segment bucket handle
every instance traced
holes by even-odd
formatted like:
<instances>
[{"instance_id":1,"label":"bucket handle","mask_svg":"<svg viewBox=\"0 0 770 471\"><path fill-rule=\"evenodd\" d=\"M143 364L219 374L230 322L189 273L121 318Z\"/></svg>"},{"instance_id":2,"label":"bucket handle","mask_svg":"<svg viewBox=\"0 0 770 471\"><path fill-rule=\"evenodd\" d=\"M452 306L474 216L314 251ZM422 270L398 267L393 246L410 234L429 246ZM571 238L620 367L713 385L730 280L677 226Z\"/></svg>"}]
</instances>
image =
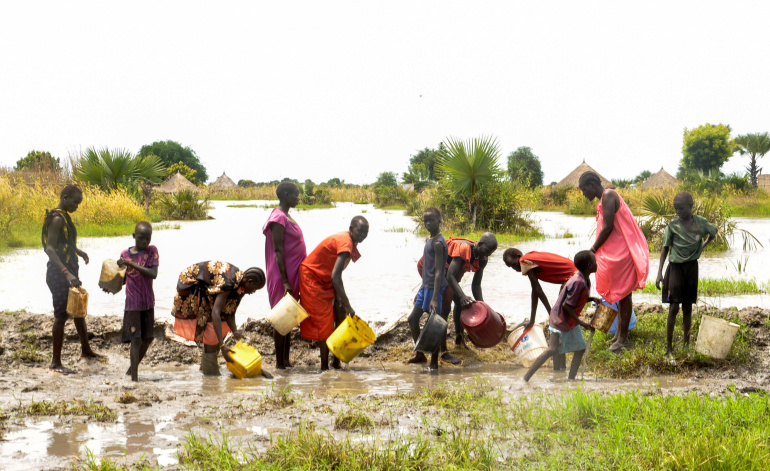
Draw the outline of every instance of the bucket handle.
<instances>
[{"instance_id":1,"label":"bucket handle","mask_svg":"<svg viewBox=\"0 0 770 471\"><path fill-rule=\"evenodd\" d=\"M516 341L511 348L511 350L515 350L515 349L521 341L526 334L533 328L531 327L526 327L522 333Z\"/></svg>"}]
</instances>

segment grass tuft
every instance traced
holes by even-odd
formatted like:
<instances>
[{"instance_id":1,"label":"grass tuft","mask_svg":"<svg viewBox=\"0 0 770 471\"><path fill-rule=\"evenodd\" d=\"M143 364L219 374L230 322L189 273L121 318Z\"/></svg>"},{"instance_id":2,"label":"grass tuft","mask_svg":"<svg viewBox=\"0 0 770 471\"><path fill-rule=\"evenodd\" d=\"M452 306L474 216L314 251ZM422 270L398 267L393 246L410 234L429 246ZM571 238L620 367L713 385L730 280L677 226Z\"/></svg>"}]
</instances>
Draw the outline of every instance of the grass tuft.
<instances>
[{"instance_id":1,"label":"grass tuft","mask_svg":"<svg viewBox=\"0 0 770 471\"><path fill-rule=\"evenodd\" d=\"M126 391L116 398L115 401L122 404L131 404L137 402L139 399L130 392Z\"/></svg>"},{"instance_id":2,"label":"grass tuft","mask_svg":"<svg viewBox=\"0 0 770 471\"><path fill-rule=\"evenodd\" d=\"M92 400L85 402L74 400L72 401L50 401L32 402L28 405L19 407L17 412L23 415L36 416L57 416L70 415L87 416L99 422L114 422L118 416L113 410L106 406L96 403Z\"/></svg>"},{"instance_id":3,"label":"grass tuft","mask_svg":"<svg viewBox=\"0 0 770 471\"><path fill-rule=\"evenodd\" d=\"M701 296L714 297L723 296L744 295L765 294L770 293L770 283L760 283L753 279L749 280L745 280L728 278L703 278L698 280L698 294ZM662 291L655 287L655 283L651 281L647 281L642 293L656 295L660 295Z\"/></svg>"},{"instance_id":4,"label":"grass tuft","mask_svg":"<svg viewBox=\"0 0 770 471\"><path fill-rule=\"evenodd\" d=\"M344 410L340 410L335 420L334 428L337 430L346 430L350 431L355 430L371 430L375 424L374 420L359 409L353 407Z\"/></svg>"}]
</instances>

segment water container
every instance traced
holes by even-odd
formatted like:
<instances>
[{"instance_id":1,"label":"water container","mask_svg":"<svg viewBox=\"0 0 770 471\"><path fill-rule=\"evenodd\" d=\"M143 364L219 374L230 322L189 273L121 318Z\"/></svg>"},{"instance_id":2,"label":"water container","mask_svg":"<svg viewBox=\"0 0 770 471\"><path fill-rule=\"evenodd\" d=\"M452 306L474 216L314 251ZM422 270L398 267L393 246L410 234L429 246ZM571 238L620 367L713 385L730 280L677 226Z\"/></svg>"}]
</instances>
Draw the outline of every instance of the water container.
<instances>
[{"instance_id":1,"label":"water container","mask_svg":"<svg viewBox=\"0 0 770 471\"><path fill-rule=\"evenodd\" d=\"M491 309L487 304L482 301L476 301L464 309L461 314L461 322L468 334L469 338L473 344L481 348L492 348L505 338L506 326L504 318L498 313Z\"/></svg>"},{"instance_id":2,"label":"water container","mask_svg":"<svg viewBox=\"0 0 770 471\"><path fill-rule=\"evenodd\" d=\"M262 374L262 361L261 356L255 348L239 340L231 350L231 356L234 362L226 362L227 368L232 372L234 376L241 379Z\"/></svg>"},{"instance_id":3,"label":"water container","mask_svg":"<svg viewBox=\"0 0 770 471\"><path fill-rule=\"evenodd\" d=\"M326 344L335 357L344 362L348 363L360 353L365 348L375 342L376 336L370 327L362 320L358 316L352 315L348 315L345 319L335 330L327 340Z\"/></svg>"},{"instance_id":4,"label":"water container","mask_svg":"<svg viewBox=\"0 0 770 471\"><path fill-rule=\"evenodd\" d=\"M719 359L726 359L729 353L736 334L740 325L704 314L702 317L695 349L698 353Z\"/></svg>"},{"instance_id":5,"label":"water container","mask_svg":"<svg viewBox=\"0 0 770 471\"><path fill-rule=\"evenodd\" d=\"M509 335L508 339L511 349L514 353L523 363L527 365L533 361L547 349L548 345L543 330L541 326L535 325L530 329L525 331L524 326L517 328Z\"/></svg>"},{"instance_id":6,"label":"water container","mask_svg":"<svg viewBox=\"0 0 770 471\"><path fill-rule=\"evenodd\" d=\"M582 313L580 316L581 320L589 324L597 330L607 333L612 326L614 321L618 314L618 311L609 306L601 303L595 310L593 314Z\"/></svg>"},{"instance_id":7,"label":"water container","mask_svg":"<svg viewBox=\"0 0 770 471\"><path fill-rule=\"evenodd\" d=\"M113 294L118 293L123 287L126 270L126 267L119 267L116 261L111 259L103 260L102 268L99 280L99 287L104 289Z\"/></svg>"},{"instance_id":8,"label":"water container","mask_svg":"<svg viewBox=\"0 0 770 471\"><path fill-rule=\"evenodd\" d=\"M81 286L79 287L70 287L68 295L68 299L66 313L75 318L85 318L87 315L88 298L89 296L87 291Z\"/></svg>"},{"instance_id":9,"label":"water container","mask_svg":"<svg viewBox=\"0 0 770 471\"><path fill-rule=\"evenodd\" d=\"M447 328L447 321L435 312L431 313L418 338L415 344L414 350L427 354L431 354L437 351L440 345Z\"/></svg>"},{"instance_id":10,"label":"water container","mask_svg":"<svg viewBox=\"0 0 770 471\"><path fill-rule=\"evenodd\" d=\"M278 333L282 335L287 335L295 327L308 317L307 313L299 303L287 292L282 299L276 304L268 316L267 319Z\"/></svg>"}]
</instances>

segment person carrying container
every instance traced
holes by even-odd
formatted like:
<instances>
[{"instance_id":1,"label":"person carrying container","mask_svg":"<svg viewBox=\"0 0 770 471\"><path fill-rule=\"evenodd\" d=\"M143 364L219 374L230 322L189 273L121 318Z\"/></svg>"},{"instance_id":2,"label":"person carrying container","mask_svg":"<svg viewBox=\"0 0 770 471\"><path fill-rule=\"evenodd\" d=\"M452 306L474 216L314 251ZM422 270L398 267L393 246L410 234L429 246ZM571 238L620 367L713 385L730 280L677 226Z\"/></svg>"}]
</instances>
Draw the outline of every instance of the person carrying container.
<instances>
[{"instance_id":1,"label":"person carrying container","mask_svg":"<svg viewBox=\"0 0 770 471\"><path fill-rule=\"evenodd\" d=\"M529 321L525 321L514 327L513 331L523 325L526 330L534 326L539 299L549 314L551 310L551 306L541 286L539 281L562 285L574 275L577 270L572 260L553 253L532 251L525 254L515 248L507 248L503 255L503 260L506 266L528 277L531 285L531 313ZM555 354L553 361L554 372L566 369L566 356L562 354Z\"/></svg>"},{"instance_id":2,"label":"person carrying container","mask_svg":"<svg viewBox=\"0 0 770 471\"><path fill-rule=\"evenodd\" d=\"M673 204L677 217L671 220L664 233L663 244L655 288L661 289L662 281L662 303L670 303L667 324L667 333L666 356L673 357L673 333L677 315L681 304L683 315L683 343L685 348L689 345L693 303L697 302L698 280L698 260L704 248L713 241L717 234L717 228L701 216L691 214L694 203L692 195L684 190L674 197ZM667 256L669 261L664 277L662 270Z\"/></svg>"},{"instance_id":3,"label":"person carrying container","mask_svg":"<svg viewBox=\"0 0 770 471\"><path fill-rule=\"evenodd\" d=\"M320 350L321 370L329 370L329 350L326 341L338 325L343 322L346 314L355 315L355 311L352 307L346 294L342 279L342 273L351 261L355 262L361 257L356 245L364 241L368 235L369 227L368 221L362 216L355 216L351 221L348 231L335 234L324 239L302 262L299 269L299 287L301 295L300 303L309 316L300 324L300 332L303 338L318 342ZM332 366L336 369L341 367L339 358L333 357Z\"/></svg>"}]
</instances>

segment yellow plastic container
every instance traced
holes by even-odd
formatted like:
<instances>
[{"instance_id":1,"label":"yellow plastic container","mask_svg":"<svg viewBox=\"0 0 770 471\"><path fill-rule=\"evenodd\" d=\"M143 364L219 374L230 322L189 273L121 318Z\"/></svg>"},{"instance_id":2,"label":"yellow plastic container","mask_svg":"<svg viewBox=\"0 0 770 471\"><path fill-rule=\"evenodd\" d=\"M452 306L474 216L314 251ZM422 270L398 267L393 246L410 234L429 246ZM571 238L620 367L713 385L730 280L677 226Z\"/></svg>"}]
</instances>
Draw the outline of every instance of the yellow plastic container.
<instances>
[{"instance_id":1,"label":"yellow plastic container","mask_svg":"<svg viewBox=\"0 0 770 471\"><path fill-rule=\"evenodd\" d=\"M376 336L370 327L361 319L357 315L349 316L348 315L327 340L326 343L332 353L339 359L344 362L348 363L360 353L364 349L376 341Z\"/></svg>"},{"instance_id":2,"label":"yellow plastic container","mask_svg":"<svg viewBox=\"0 0 770 471\"><path fill-rule=\"evenodd\" d=\"M282 299L277 303L266 319L272 324L274 329L281 335L287 335L295 327L308 317L307 313L297 301L287 292Z\"/></svg>"},{"instance_id":3,"label":"yellow plastic container","mask_svg":"<svg viewBox=\"0 0 770 471\"><path fill-rule=\"evenodd\" d=\"M89 296L87 291L81 286L79 287L71 287L69 288L66 312L74 318L85 318L87 315L87 309Z\"/></svg>"},{"instance_id":4,"label":"yellow plastic container","mask_svg":"<svg viewBox=\"0 0 770 471\"><path fill-rule=\"evenodd\" d=\"M232 349L231 356L235 362L226 362L227 368L232 372L234 376L240 379L261 375L262 371L262 360L260 355L255 348L243 342L239 341Z\"/></svg>"}]
</instances>

